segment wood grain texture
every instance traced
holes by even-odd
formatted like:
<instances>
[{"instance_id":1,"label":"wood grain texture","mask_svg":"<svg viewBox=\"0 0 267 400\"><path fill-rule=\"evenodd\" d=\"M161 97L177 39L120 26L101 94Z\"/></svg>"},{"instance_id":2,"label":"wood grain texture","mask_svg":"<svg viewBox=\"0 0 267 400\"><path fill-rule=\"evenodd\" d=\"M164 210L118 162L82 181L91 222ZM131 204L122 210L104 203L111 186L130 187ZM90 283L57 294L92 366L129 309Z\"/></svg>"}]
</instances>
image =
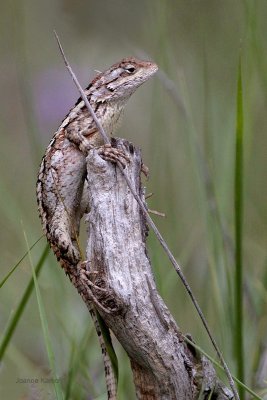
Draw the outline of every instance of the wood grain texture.
<instances>
[{"instance_id":1,"label":"wood grain texture","mask_svg":"<svg viewBox=\"0 0 267 400\"><path fill-rule=\"evenodd\" d=\"M171 399L186 400L198 398L202 385L206 397L212 391L218 396L217 388L219 387L215 371L209 362L196 354L195 350L186 344L183 336L163 301L157 292L146 247L147 226L136 201L130 192L122 175L116 166L106 162L92 149L87 158L87 167L90 172L88 179L88 198L90 210L86 217L88 228L87 259L92 282L101 289L92 288L94 294L107 311L99 309L100 314L125 349L130 359L138 399ZM127 142L119 139L116 146L125 151L131 160L126 171L137 193L143 197L140 179L141 161L141 152ZM219 389L221 399L231 399L231 391Z\"/></svg>"}]
</instances>

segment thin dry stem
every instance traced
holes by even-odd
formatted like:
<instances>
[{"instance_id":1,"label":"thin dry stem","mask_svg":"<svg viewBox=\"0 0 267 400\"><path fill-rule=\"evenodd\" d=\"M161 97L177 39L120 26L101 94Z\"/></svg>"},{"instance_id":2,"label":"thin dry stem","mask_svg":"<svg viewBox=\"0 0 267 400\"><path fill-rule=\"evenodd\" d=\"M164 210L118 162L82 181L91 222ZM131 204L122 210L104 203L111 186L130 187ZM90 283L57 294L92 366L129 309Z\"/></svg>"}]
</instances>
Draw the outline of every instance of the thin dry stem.
<instances>
[{"instance_id":1,"label":"thin dry stem","mask_svg":"<svg viewBox=\"0 0 267 400\"><path fill-rule=\"evenodd\" d=\"M240 400L235 384L230 371L214 338L209 327L202 311L180 267L158 229L148 213L146 206L135 191L131 183L122 166L118 165L119 168L126 181L129 188L140 207L146 219L166 253L170 261L175 269L192 301L203 324L211 341L219 359L225 371L236 400ZM55 35L63 58L66 66L74 82L95 122L98 129L102 136L105 143L111 143L103 128L96 116L88 100L71 67L65 55L57 33L55 31Z\"/></svg>"}]
</instances>

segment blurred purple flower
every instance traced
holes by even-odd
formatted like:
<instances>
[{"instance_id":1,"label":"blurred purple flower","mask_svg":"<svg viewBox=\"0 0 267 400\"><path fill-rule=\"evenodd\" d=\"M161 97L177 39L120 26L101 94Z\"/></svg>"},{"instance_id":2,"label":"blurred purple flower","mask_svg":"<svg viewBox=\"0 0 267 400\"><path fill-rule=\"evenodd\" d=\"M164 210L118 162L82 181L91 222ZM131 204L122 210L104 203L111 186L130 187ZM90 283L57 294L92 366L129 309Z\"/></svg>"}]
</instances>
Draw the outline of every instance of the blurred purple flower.
<instances>
[{"instance_id":1,"label":"blurred purple flower","mask_svg":"<svg viewBox=\"0 0 267 400\"><path fill-rule=\"evenodd\" d=\"M33 96L36 120L40 128L41 135L43 136L42 132L46 132L49 137L51 136L51 130L54 131L57 129L61 122L80 96L74 84L67 71L62 66L57 68L50 68L43 71L38 75L36 77ZM80 69L74 66L73 68L83 88L86 87L92 79L94 72L84 68Z\"/></svg>"}]
</instances>

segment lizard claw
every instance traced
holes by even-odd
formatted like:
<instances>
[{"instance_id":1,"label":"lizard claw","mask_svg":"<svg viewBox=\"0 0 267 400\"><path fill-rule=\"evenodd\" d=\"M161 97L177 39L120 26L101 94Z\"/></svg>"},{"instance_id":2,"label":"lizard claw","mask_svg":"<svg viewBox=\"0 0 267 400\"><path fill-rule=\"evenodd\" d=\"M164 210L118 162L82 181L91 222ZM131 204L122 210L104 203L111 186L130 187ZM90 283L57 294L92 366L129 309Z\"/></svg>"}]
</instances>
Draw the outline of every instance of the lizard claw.
<instances>
[{"instance_id":1,"label":"lizard claw","mask_svg":"<svg viewBox=\"0 0 267 400\"><path fill-rule=\"evenodd\" d=\"M97 285L92 282L92 280L91 276L94 274L96 274L96 272L87 271L88 261L82 261L78 264L77 268L81 277L86 284L91 287L99 291L106 292L107 290L107 289Z\"/></svg>"},{"instance_id":2,"label":"lizard claw","mask_svg":"<svg viewBox=\"0 0 267 400\"><path fill-rule=\"evenodd\" d=\"M86 286L87 285L93 288L102 292L106 292L107 290L106 288L96 285L92 280L92 275L96 275L98 273L95 271L88 271L87 267L88 263L88 261L80 261L77 267L79 273L84 282L86 282Z\"/></svg>"},{"instance_id":3,"label":"lizard claw","mask_svg":"<svg viewBox=\"0 0 267 400\"><path fill-rule=\"evenodd\" d=\"M102 287L97 285L91 281L90 276L92 273L87 270L88 261L83 261L78 263L77 267L78 279L76 286L84 298L89 298L93 302L96 307L109 314L112 313L116 313L120 311L120 307L118 304L114 304L113 296L108 287Z\"/></svg>"},{"instance_id":4,"label":"lizard claw","mask_svg":"<svg viewBox=\"0 0 267 400\"><path fill-rule=\"evenodd\" d=\"M145 176L147 180L149 177L149 168L143 163L142 163L141 167L141 171Z\"/></svg>"},{"instance_id":5,"label":"lizard claw","mask_svg":"<svg viewBox=\"0 0 267 400\"><path fill-rule=\"evenodd\" d=\"M98 153L104 160L112 162L121 164L124 169L130 160L128 156L122 151L118 149L113 147L110 144L106 144L98 148Z\"/></svg>"}]
</instances>

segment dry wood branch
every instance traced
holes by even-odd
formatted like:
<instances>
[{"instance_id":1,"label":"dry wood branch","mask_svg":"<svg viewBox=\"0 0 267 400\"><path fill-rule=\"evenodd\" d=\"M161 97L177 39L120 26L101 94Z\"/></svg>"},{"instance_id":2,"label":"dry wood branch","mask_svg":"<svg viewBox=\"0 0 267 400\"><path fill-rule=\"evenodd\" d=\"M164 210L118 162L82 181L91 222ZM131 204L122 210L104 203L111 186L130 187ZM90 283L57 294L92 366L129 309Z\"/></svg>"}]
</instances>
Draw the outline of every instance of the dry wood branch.
<instances>
[{"instance_id":1,"label":"dry wood branch","mask_svg":"<svg viewBox=\"0 0 267 400\"><path fill-rule=\"evenodd\" d=\"M91 281L102 290L98 290L95 286L91 288L102 307L96 307L106 323L116 336L128 354L131 363L138 399L184 399L208 398L209 393L213 393L212 398L229 399L233 397L230 391L218 382L214 369L209 362L196 354L195 350L188 345L156 289L149 259L147 253L145 240L148 230L145 220L138 204L132 195L122 174L116 166L103 160L98 154L97 150L91 150L87 158L88 178L88 195L90 211L86 218L88 226L87 260ZM131 161L126 170L131 183L140 197L144 198L140 182L141 160L141 153L124 140L117 140L116 145L127 153ZM203 388L203 397L198 396Z\"/></svg>"}]
</instances>

